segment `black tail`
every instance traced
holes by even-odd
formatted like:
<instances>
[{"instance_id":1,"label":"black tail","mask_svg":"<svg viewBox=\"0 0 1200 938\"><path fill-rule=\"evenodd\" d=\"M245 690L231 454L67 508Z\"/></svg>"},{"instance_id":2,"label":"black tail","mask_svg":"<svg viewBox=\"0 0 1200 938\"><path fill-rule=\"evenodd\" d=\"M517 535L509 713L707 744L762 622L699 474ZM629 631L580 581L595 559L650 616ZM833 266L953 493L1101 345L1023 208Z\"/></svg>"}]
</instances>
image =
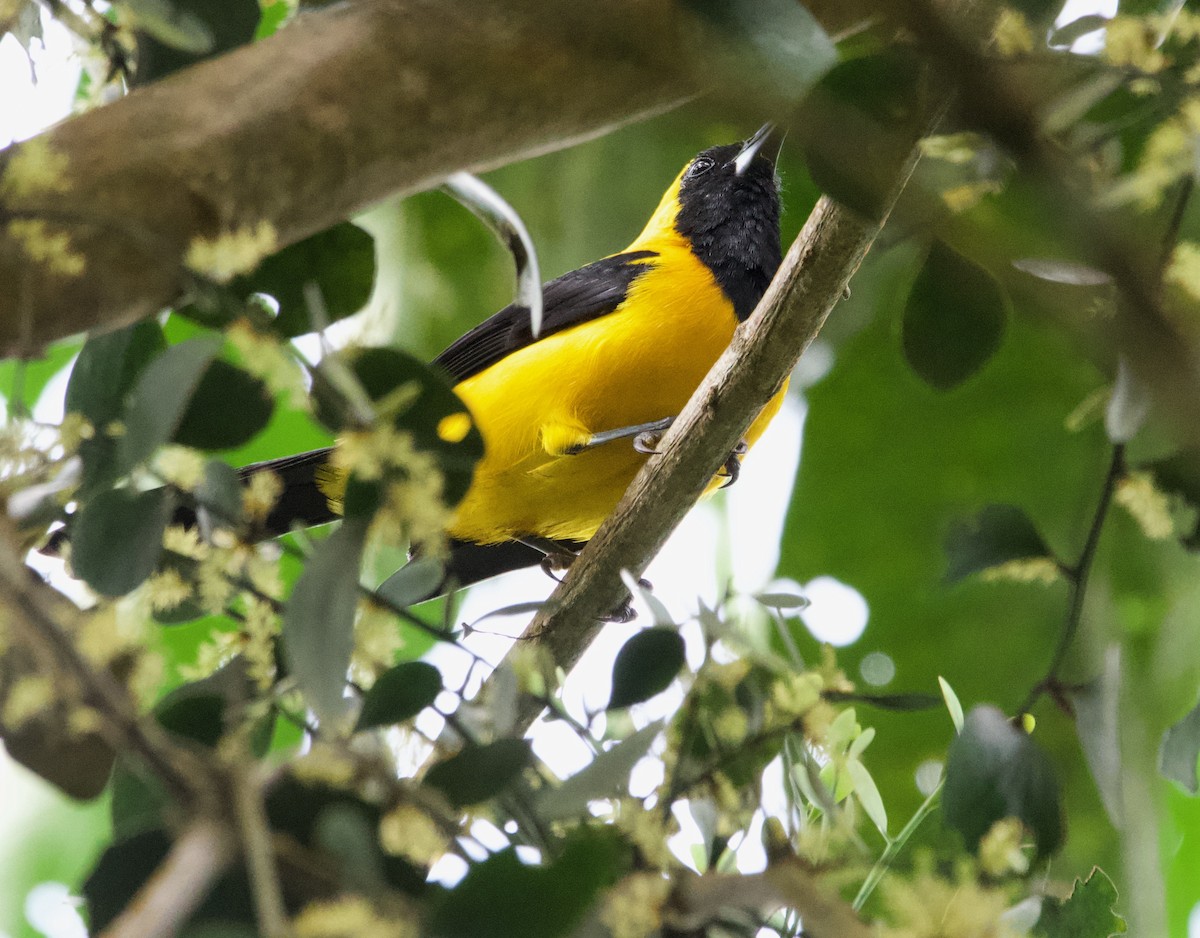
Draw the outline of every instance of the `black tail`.
<instances>
[{"instance_id":1,"label":"black tail","mask_svg":"<svg viewBox=\"0 0 1200 938\"><path fill-rule=\"evenodd\" d=\"M340 516L332 510L327 497L318 486L317 472L327 464L332 448L325 448L291 456L279 458L249 465L239 469L239 477L244 483L259 472L271 471L279 476L284 486L282 494L263 525L256 533L262 539L277 537L290 531L294 526L309 527L337 520Z\"/></svg>"},{"instance_id":2,"label":"black tail","mask_svg":"<svg viewBox=\"0 0 1200 938\"><path fill-rule=\"evenodd\" d=\"M295 527L310 527L338 520L340 516L331 507L317 480L319 470L326 465L333 448L326 448L270 460L244 466L237 471L243 484L257 473L270 470L279 476L284 486L282 494L266 520L253 534L256 539L266 540L286 534ZM516 540L488 546L451 538L449 557L442 582L424 598L431 599L453 589L466 587L500 574L540 564L545 555L542 551ZM54 532L40 551L55 557L70 535L70 525ZM196 509L190 505L181 505L175 512L172 523L190 528L197 524ZM582 541L555 541L564 552L576 552L582 548Z\"/></svg>"},{"instance_id":3,"label":"black tail","mask_svg":"<svg viewBox=\"0 0 1200 938\"><path fill-rule=\"evenodd\" d=\"M260 536L265 539L285 534L294 526L308 527L336 520L339 516L330 508L328 500L317 483L317 473L325 465L332 450L328 448L248 465L238 471L244 482L258 472L269 470L280 476L284 485L284 492L262 528ZM545 555L542 551L517 541L486 545L451 538L449 558L442 583L426 597L431 599L453 588L466 587L500 574L540 564ZM557 541L564 552L576 552L583 547L581 542Z\"/></svg>"},{"instance_id":4,"label":"black tail","mask_svg":"<svg viewBox=\"0 0 1200 938\"><path fill-rule=\"evenodd\" d=\"M443 586L465 587L500 574L540 564L545 556L543 552L522 542L513 541L492 545L482 545L471 542L452 539L450 545L450 557L446 569L446 578ZM582 549L583 542L562 540L553 542L565 553L575 553Z\"/></svg>"}]
</instances>

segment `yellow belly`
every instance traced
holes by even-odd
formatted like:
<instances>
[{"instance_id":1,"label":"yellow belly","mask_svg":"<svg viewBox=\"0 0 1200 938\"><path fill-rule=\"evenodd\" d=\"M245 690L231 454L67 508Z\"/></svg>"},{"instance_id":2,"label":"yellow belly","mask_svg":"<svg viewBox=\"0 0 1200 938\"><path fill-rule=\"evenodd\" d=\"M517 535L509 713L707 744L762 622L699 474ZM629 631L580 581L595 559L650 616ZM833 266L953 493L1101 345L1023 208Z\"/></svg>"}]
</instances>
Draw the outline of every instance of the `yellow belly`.
<instances>
[{"instance_id":1,"label":"yellow belly","mask_svg":"<svg viewBox=\"0 0 1200 938\"><path fill-rule=\"evenodd\" d=\"M684 246L662 248L654 268L636 280L625 303L612 313L539 340L455 387L473 415L485 440L485 452L467 494L456 510L448 532L456 538L488 544L525 536L587 540L611 511L647 457L634 449L632 439L617 440L576 455L561 455L568 446L595 433L676 416L729 342L737 322L731 307L704 266ZM746 436L752 445L781 405L783 388L756 419Z\"/></svg>"}]
</instances>

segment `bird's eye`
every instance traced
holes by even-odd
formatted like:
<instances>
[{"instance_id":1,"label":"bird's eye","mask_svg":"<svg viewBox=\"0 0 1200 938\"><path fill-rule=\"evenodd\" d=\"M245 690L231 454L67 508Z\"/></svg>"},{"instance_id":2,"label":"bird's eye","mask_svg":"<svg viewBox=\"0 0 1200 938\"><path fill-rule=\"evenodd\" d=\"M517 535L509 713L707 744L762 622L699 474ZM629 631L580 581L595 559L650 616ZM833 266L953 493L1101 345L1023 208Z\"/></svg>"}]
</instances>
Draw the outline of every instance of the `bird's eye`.
<instances>
[{"instance_id":1,"label":"bird's eye","mask_svg":"<svg viewBox=\"0 0 1200 938\"><path fill-rule=\"evenodd\" d=\"M701 156L696 158L692 163L686 174L688 178L694 178L706 172L715 164L710 158Z\"/></svg>"}]
</instances>

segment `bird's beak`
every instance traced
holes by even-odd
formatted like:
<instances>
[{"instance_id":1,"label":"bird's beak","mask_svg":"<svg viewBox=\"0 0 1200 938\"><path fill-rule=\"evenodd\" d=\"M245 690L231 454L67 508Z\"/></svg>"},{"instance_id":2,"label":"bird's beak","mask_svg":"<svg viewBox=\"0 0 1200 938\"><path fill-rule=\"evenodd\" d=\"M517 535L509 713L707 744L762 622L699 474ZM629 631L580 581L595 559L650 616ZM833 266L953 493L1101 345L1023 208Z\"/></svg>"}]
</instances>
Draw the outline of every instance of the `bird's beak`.
<instances>
[{"instance_id":1,"label":"bird's beak","mask_svg":"<svg viewBox=\"0 0 1200 938\"><path fill-rule=\"evenodd\" d=\"M744 174L756 156L760 154L774 165L782 144L784 132L780 130L772 123L766 123L752 136L744 143L741 150L733 159L735 174L739 176Z\"/></svg>"}]
</instances>

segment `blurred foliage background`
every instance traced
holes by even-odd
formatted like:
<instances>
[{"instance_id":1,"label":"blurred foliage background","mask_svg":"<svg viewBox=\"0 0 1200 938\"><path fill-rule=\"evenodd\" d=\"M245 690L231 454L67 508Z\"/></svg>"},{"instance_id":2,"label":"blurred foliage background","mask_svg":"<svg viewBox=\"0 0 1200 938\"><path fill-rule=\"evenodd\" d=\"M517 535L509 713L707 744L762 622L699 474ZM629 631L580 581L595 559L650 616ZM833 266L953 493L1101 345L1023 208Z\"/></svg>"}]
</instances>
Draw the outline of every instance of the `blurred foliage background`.
<instances>
[{"instance_id":1,"label":"blurred foliage background","mask_svg":"<svg viewBox=\"0 0 1200 938\"><path fill-rule=\"evenodd\" d=\"M1003 566L1008 560L1077 562L1093 527L1113 452L1112 412L1128 405L1117 385L1118 352L1095 328L1113 302L1113 283L1070 251L1048 189L1022 176L991 141L959 130L952 114L889 225L821 335L817 352L833 362L817 380L796 380L791 393L804 398L803 452L783 530L776 576L804 584L824 575L854 587L870 608L866 631L837 653L837 666L870 693L936 695L943 677L967 709L988 703L1015 717L1046 674L1069 616L1073 584L1049 565ZM1200 674L1197 559L1186 538L1195 518L1196 488L1170 482L1163 461L1186 451L1167 415L1152 413L1123 438L1125 470L1100 534L1076 641L1049 691L1034 696L1032 737L1048 756L1062 789L1067 835L1034 888L1056 894L1098 865L1116 882L1121 912L1146 871L1132 868L1128 838L1150 836L1161 868L1169 935L1185 936L1200 900L1200 806L1194 777L1200 736L1194 720L1176 733L1176 778L1159 774L1159 741L1196 706ZM754 128L714 120L700 103L581 145L491 172L484 178L517 210L534 239L546 279L618 250L634 236L678 168L703 147L742 138ZM401 347L424 360L512 298L512 258L469 212L440 191L377 206L359 221L375 236L380 261L375 295L362 316L335 327L332 334ZM111 835L111 792L80 806L6 761L0 807L7 834L0 846L0 932L21 938L38 934L22 905L35 884L56 881L77 890ZM1178 88L1161 75L1157 94L1129 89L1150 70L1121 60L1108 42L1115 83L1077 108L1072 127L1105 138L1096 158L1136 175L1166 122L1193 106L1200 31L1183 4L1121 3L1121 14L1184 16L1168 67L1182 74ZM865 761L887 808L893 835L921 806L932 786L918 786L918 768L945 765L950 732L944 708L896 711L861 705L857 716L877 733ZM782 152L783 244L790 244L821 193L819 185L853 203L862 192L800 127ZM42 360L0 365L12 419L23 403L51 416L62 404L64 370L81 345L53 347ZM331 433L280 397L269 425L250 442L219 453L233 467L327 443ZM1164 184L1161 201L1136 218L1164 255L1200 240L1200 211L1191 195L1193 167ZM165 666L157 697L184 683L215 630L236 631L234 619L209 617L156 629L153 640ZM937 308L980 307L974 326L949 339L951 365L921 344L920 277L938 249L952 253L925 304ZM822 647L798 615L780 616L778 630L761 609L745 625L778 655L795 648L810 666L822 661ZM1038 550L1014 550L1011 526L989 541L975 519L989 505L1016 506L1042 542ZM908 870L925 847L951 857L956 837L936 814L907 839L898 866ZM419 659L434 639L407 624L395 661ZM1031 35L1058 14L1040 4L1016 4ZM864 658L883 654L894 668L880 684L864 679ZM172 314L164 328L171 343L199 334L199 327ZM418 610L427 623L441 623L446 609L436 602ZM403 557L395 551L373 558L381 577ZM276 751L296 743L300 731L277 729ZM1146 801L1137 820L1127 814L1132 790ZM886 98L890 87L867 83L867 97ZM294 582L302 565L287 559L284 579ZM845 61L856 60L852 42L841 48ZM1048 934L1106 935L1098 929ZM1200 130L1189 124L1191 153ZM1150 818L1152 831L1130 830ZM959 376L954 362L974 362ZM1180 274L1183 294L1195 286Z\"/></svg>"}]
</instances>

